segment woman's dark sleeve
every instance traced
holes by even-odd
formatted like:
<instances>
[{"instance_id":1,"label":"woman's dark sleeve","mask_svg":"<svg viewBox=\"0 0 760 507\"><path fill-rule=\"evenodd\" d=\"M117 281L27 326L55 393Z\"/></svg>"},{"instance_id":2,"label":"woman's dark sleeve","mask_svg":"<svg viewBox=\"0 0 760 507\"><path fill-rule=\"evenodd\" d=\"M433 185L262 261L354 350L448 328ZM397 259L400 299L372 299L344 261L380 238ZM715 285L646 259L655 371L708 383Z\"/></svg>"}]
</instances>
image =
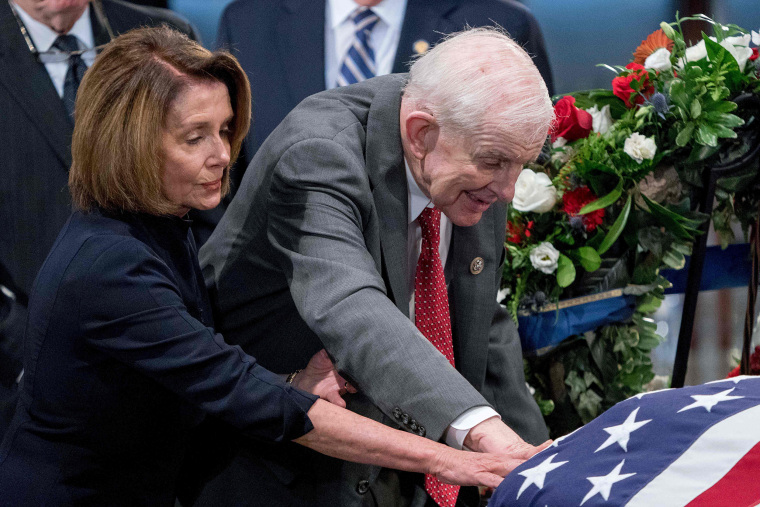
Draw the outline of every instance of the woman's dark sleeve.
<instances>
[{"instance_id":1,"label":"woman's dark sleeve","mask_svg":"<svg viewBox=\"0 0 760 507\"><path fill-rule=\"evenodd\" d=\"M306 413L317 398L294 388L258 364L254 358L244 353L239 347L226 344L223 337L204 325L188 313L169 267L137 240L125 239L103 250L91 267L82 287L79 314L82 334L89 345L151 378L203 410L214 415L240 429L247 436L277 441L293 440L314 428Z\"/></svg>"}]
</instances>

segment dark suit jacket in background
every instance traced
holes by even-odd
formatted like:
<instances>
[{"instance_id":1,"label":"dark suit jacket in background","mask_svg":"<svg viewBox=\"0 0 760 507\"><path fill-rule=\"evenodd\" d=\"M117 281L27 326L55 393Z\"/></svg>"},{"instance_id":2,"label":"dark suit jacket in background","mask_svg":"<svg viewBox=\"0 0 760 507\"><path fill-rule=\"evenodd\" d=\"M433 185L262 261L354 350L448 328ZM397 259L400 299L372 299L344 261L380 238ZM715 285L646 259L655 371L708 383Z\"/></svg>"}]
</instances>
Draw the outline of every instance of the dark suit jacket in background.
<instances>
[{"instance_id":1,"label":"dark suit jacket in background","mask_svg":"<svg viewBox=\"0 0 760 507\"><path fill-rule=\"evenodd\" d=\"M240 181L246 165L266 138L290 111L304 98L325 89L324 65L325 0L237 0L229 5L222 14L217 44L230 49L246 71L251 82L253 105L253 122L251 131L244 146L244 156L233 174L235 181ZM414 43L423 39L432 45L445 34L461 30L467 25L472 27L500 25L531 54L549 89L553 94L553 81L542 35L537 22L527 8L513 0L408 0L397 52L392 69L393 74L408 71L407 63L415 56Z\"/></svg>"},{"instance_id":2,"label":"dark suit jacket in background","mask_svg":"<svg viewBox=\"0 0 760 507\"><path fill-rule=\"evenodd\" d=\"M454 227L446 267L457 373L409 319L407 248L408 192L399 129L401 90L407 75L394 74L314 95L301 103L270 136L255 156L238 192L214 233L200 252L201 263L217 321L228 341L238 344L275 372L285 373L302 367L312 354L324 346L335 359L336 366L361 392L347 397L350 410L437 441L455 418L474 406L491 404L514 430L533 444L548 438L542 417L525 384L519 338L512 320L495 300L503 261L506 212L504 204L494 204L474 227ZM425 500L421 488L404 489L409 483L380 468L332 460L293 445L261 458L238 443L230 465L212 480L199 505L361 505L366 498L395 502L400 496ZM471 273L470 264L477 257L483 258L484 270L478 274ZM221 445L213 445L212 452L220 453Z\"/></svg>"},{"instance_id":3,"label":"dark suit jacket in background","mask_svg":"<svg viewBox=\"0 0 760 507\"><path fill-rule=\"evenodd\" d=\"M197 260L196 246L186 220L137 214L109 214L98 212L72 214L41 270L30 299L25 348L25 372L18 409L0 449L0 504L17 507L60 506L174 506L176 477L184 454L189 429L200 422L205 412L214 413L252 439L288 441L313 429L306 413L317 398L292 388L214 332L208 298Z\"/></svg>"},{"instance_id":4,"label":"dark suit jacket in background","mask_svg":"<svg viewBox=\"0 0 760 507\"><path fill-rule=\"evenodd\" d=\"M17 292L17 301L6 299L4 303L15 308L0 321L0 354L20 350L25 314L24 301L40 268L61 228L71 213L70 197L67 185L71 157L70 148L73 125L43 64L37 62L28 49L7 1L0 1L0 154L0 263L7 271L10 281L0 279L0 283ZM117 0L103 0L103 8L111 27L117 34L139 27L165 23L196 39L195 29L182 18L166 10L138 6ZM91 7L91 17L95 45L105 44L109 39L105 28L99 25ZM204 240L218 219L213 215L200 217L196 230ZM15 399L8 396L16 387L4 385L0 392L0 419L7 410L3 405L15 404ZM20 356L6 359L20 365ZM3 432L6 421L0 421L0 439ZM4 297L0 293L0 307Z\"/></svg>"}]
</instances>

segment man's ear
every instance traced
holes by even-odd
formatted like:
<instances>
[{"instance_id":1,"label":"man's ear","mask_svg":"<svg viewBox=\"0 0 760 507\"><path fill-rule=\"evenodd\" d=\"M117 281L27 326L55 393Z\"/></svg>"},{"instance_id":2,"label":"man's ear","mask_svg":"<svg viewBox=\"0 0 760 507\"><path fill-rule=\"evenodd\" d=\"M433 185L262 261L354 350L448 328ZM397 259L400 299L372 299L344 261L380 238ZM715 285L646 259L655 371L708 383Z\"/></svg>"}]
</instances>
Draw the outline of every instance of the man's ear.
<instances>
[{"instance_id":1,"label":"man's ear","mask_svg":"<svg viewBox=\"0 0 760 507\"><path fill-rule=\"evenodd\" d=\"M421 111L413 111L407 115L405 119L406 125L406 133L410 151L418 160L423 160L428 153L432 151L438 138L439 128L435 119L431 114Z\"/></svg>"}]
</instances>

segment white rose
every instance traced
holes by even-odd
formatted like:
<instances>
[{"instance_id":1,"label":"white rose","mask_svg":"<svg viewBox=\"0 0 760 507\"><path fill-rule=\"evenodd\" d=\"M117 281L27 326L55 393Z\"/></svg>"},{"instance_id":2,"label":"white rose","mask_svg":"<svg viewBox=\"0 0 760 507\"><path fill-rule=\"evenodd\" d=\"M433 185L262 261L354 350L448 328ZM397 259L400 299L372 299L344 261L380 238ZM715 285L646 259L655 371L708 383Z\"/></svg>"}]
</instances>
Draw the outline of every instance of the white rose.
<instances>
[{"instance_id":1,"label":"white rose","mask_svg":"<svg viewBox=\"0 0 760 507\"><path fill-rule=\"evenodd\" d=\"M760 33L757 32L753 30L751 32L751 39L753 44L757 46L760 46Z\"/></svg>"},{"instance_id":2,"label":"white rose","mask_svg":"<svg viewBox=\"0 0 760 507\"><path fill-rule=\"evenodd\" d=\"M560 253L551 243L546 242L542 242L530 252L530 258L532 266L536 269L546 274L551 274L557 269L557 265Z\"/></svg>"},{"instance_id":3,"label":"white rose","mask_svg":"<svg viewBox=\"0 0 760 507\"><path fill-rule=\"evenodd\" d=\"M610 105L604 105L600 111L596 105L591 108L586 110L592 117L592 128L593 132L603 134L607 133L612 125L613 121L610 111Z\"/></svg>"},{"instance_id":4,"label":"white rose","mask_svg":"<svg viewBox=\"0 0 760 507\"><path fill-rule=\"evenodd\" d=\"M744 71L748 58L752 56L753 52L748 46L750 41L750 35L747 34L742 36L728 37L719 44L726 49L737 61L740 71Z\"/></svg>"},{"instance_id":5,"label":"white rose","mask_svg":"<svg viewBox=\"0 0 760 507\"><path fill-rule=\"evenodd\" d=\"M672 67L670 60L671 54L666 48L659 48L646 58L644 65L645 69L652 69L658 71L669 71Z\"/></svg>"},{"instance_id":6,"label":"white rose","mask_svg":"<svg viewBox=\"0 0 760 507\"><path fill-rule=\"evenodd\" d=\"M686 49L685 52L685 60L688 62L698 61L706 57L707 57L707 53L704 40L701 40L699 43Z\"/></svg>"},{"instance_id":7,"label":"white rose","mask_svg":"<svg viewBox=\"0 0 760 507\"><path fill-rule=\"evenodd\" d=\"M557 193L548 176L542 172L536 173L529 169L523 169L518 178L515 185L515 193L512 204L515 209L522 212L530 212L543 213L552 209L557 201Z\"/></svg>"},{"instance_id":8,"label":"white rose","mask_svg":"<svg viewBox=\"0 0 760 507\"><path fill-rule=\"evenodd\" d=\"M644 159L650 160L653 159L656 152L657 147L653 139L641 135L637 133L634 133L624 141L624 152L641 164Z\"/></svg>"}]
</instances>

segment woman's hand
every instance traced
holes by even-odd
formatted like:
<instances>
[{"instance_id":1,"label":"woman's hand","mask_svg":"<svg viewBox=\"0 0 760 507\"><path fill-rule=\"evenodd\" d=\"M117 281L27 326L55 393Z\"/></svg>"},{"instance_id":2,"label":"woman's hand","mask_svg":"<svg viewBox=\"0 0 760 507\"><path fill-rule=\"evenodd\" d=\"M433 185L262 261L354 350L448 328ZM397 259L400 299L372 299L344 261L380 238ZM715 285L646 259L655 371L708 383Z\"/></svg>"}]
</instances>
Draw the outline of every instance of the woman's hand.
<instances>
[{"instance_id":1,"label":"woman's hand","mask_svg":"<svg viewBox=\"0 0 760 507\"><path fill-rule=\"evenodd\" d=\"M348 393L355 393L358 391L346 381L336 370L326 351L322 349L311 358L305 369L298 373L293 380L292 384L298 388L319 396L319 397L340 407L345 408L346 404L341 395Z\"/></svg>"}]
</instances>

